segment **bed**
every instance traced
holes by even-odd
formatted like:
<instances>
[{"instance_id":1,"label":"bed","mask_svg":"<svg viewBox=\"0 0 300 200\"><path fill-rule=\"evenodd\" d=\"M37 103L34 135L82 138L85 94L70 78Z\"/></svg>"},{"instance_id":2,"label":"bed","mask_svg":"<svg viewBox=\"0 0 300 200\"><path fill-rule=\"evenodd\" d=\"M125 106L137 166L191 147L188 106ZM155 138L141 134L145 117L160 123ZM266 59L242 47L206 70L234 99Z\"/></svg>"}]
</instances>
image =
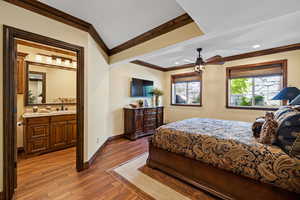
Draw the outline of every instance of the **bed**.
<instances>
[{"instance_id":1,"label":"bed","mask_svg":"<svg viewBox=\"0 0 300 200\"><path fill-rule=\"evenodd\" d=\"M189 183L197 187L205 190L223 199L270 199L274 200L279 199L300 199L300 160L290 156L277 146L266 145L258 143L253 136L251 129L252 123L212 119L194 118L172 123L159 127L156 132L149 140L149 156L146 164L150 167L158 169Z\"/></svg>"}]
</instances>

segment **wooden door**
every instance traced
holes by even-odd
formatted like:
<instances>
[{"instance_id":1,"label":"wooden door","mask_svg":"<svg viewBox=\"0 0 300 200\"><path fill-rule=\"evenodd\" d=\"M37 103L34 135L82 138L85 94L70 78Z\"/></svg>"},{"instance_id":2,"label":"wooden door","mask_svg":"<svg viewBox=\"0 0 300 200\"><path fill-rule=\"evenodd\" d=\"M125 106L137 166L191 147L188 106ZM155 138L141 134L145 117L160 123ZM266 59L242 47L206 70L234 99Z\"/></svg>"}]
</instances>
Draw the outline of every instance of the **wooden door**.
<instances>
[{"instance_id":1,"label":"wooden door","mask_svg":"<svg viewBox=\"0 0 300 200\"><path fill-rule=\"evenodd\" d=\"M68 121L67 124L67 143L70 144L76 144L77 134L77 121L75 120L71 120L73 121Z\"/></svg>"},{"instance_id":2,"label":"wooden door","mask_svg":"<svg viewBox=\"0 0 300 200\"><path fill-rule=\"evenodd\" d=\"M50 125L50 148L52 149L61 148L67 145L67 122L65 121L61 122L52 122Z\"/></svg>"}]
</instances>

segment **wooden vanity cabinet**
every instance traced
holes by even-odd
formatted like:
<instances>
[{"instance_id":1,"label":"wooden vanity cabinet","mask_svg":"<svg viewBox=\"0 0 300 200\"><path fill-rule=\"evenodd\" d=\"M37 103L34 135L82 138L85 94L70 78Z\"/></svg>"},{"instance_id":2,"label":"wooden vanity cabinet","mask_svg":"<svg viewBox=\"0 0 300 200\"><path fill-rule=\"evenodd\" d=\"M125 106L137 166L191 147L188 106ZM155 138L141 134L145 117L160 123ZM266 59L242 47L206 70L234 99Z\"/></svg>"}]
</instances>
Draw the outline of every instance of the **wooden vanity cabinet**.
<instances>
[{"instance_id":1,"label":"wooden vanity cabinet","mask_svg":"<svg viewBox=\"0 0 300 200\"><path fill-rule=\"evenodd\" d=\"M26 53L18 52L17 55L17 66L16 70L17 78L17 94L24 94L25 84L25 59L28 54Z\"/></svg>"},{"instance_id":2,"label":"wooden vanity cabinet","mask_svg":"<svg viewBox=\"0 0 300 200\"><path fill-rule=\"evenodd\" d=\"M68 121L67 124L67 133L68 131L67 138L68 136L67 140L67 144L70 145L74 145L76 144L77 132L77 121L75 120L70 120L72 121Z\"/></svg>"},{"instance_id":3,"label":"wooden vanity cabinet","mask_svg":"<svg viewBox=\"0 0 300 200\"><path fill-rule=\"evenodd\" d=\"M158 127L162 125L163 125L163 107L155 107L153 108L124 108L124 127L125 137L130 138L128 139L134 140L140 137L153 134Z\"/></svg>"},{"instance_id":4,"label":"wooden vanity cabinet","mask_svg":"<svg viewBox=\"0 0 300 200\"><path fill-rule=\"evenodd\" d=\"M77 127L76 119L76 115L58 115L60 116L39 117L29 118L25 118L24 135L24 143L25 153L27 154L40 153L44 153L66 148L76 145L76 125Z\"/></svg>"}]
</instances>

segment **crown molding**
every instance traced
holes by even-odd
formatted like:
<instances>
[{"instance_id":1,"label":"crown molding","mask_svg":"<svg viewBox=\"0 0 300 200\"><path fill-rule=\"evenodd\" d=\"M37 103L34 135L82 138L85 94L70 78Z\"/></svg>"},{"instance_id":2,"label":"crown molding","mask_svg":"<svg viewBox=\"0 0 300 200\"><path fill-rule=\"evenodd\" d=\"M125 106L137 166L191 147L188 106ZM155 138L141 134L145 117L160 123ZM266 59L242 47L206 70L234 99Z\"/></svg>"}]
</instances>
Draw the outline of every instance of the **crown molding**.
<instances>
[{"instance_id":1,"label":"crown molding","mask_svg":"<svg viewBox=\"0 0 300 200\"><path fill-rule=\"evenodd\" d=\"M165 68L152 64L139 60L133 60L135 61L131 61L131 63L136 64L141 66L146 67L157 70L165 72L166 70L167 72L166 68Z\"/></svg>"},{"instance_id":2,"label":"crown molding","mask_svg":"<svg viewBox=\"0 0 300 200\"><path fill-rule=\"evenodd\" d=\"M224 62L238 60L248 58L261 56L268 55L285 52L289 51L298 50L300 49L300 43L296 43L296 44L287 45L273 48L263 50L255 51L247 53L236 55L225 57L221 59L216 60L213 62Z\"/></svg>"},{"instance_id":3,"label":"crown molding","mask_svg":"<svg viewBox=\"0 0 300 200\"><path fill-rule=\"evenodd\" d=\"M39 14L52 19L79 29L83 31L88 32L91 36L106 54L108 56L110 56L121 52L152 39L169 32L188 24L194 22L192 18L186 13L171 20L138 36L116 47L109 49L93 25L81 19L50 6L41 2L34 0L3 0L7 2L23 8Z\"/></svg>"},{"instance_id":4,"label":"crown molding","mask_svg":"<svg viewBox=\"0 0 300 200\"><path fill-rule=\"evenodd\" d=\"M110 50L110 55L112 55L116 54L133 47L150 40L155 38L172 31L176 29L191 23L195 21L186 13L173 19L163 24L144 33L122 44L115 47Z\"/></svg>"},{"instance_id":5,"label":"crown molding","mask_svg":"<svg viewBox=\"0 0 300 200\"><path fill-rule=\"evenodd\" d=\"M212 65L217 62L226 62L231 61L244 59L248 58L257 57L261 56L268 55L285 52L297 50L300 50L300 43L296 43L296 44L287 45L273 48L263 50L255 51L247 53L241 54L225 57L212 61L214 62L209 62L206 64L210 64ZM191 68L195 66L195 64L193 63L189 63L191 64L188 64L163 68L165 72L166 71L171 71L183 69ZM147 63L148 65L152 65L153 64ZM138 62L142 62L144 61L140 61Z\"/></svg>"},{"instance_id":6,"label":"crown molding","mask_svg":"<svg viewBox=\"0 0 300 200\"><path fill-rule=\"evenodd\" d=\"M31 42L23 40L16 40L17 44L20 45L26 46L29 47L41 49L43 50L52 52L66 55L76 57L76 53L67 51L60 49L55 48L48 46L43 45L36 43Z\"/></svg>"},{"instance_id":7,"label":"crown molding","mask_svg":"<svg viewBox=\"0 0 300 200\"><path fill-rule=\"evenodd\" d=\"M193 63L188 64L182 65L170 67L169 68L165 68L166 70L164 71L170 71L179 70L183 69L190 68L194 67L196 65Z\"/></svg>"},{"instance_id":8,"label":"crown molding","mask_svg":"<svg viewBox=\"0 0 300 200\"><path fill-rule=\"evenodd\" d=\"M108 56L109 54L109 50L108 48L98 33L95 29L93 25L83 20L66 13L57 9L40 2L35 0L3 0L7 2L23 8L39 14L52 19L71 26L81 30L89 33L101 48Z\"/></svg>"}]
</instances>

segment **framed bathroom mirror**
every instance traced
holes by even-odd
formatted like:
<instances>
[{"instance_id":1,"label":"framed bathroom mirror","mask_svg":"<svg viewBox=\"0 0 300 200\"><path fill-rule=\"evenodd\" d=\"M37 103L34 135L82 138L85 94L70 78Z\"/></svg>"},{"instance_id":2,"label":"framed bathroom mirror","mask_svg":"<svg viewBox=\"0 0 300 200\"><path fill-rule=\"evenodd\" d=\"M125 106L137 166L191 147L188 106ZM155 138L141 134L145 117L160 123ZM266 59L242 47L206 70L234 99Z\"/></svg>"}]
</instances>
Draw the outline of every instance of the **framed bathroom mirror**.
<instances>
[{"instance_id":1,"label":"framed bathroom mirror","mask_svg":"<svg viewBox=\"0 0 300 200\"><path fill-rule=\"evenodd\" d=\"M46 73L42 72L33 71L29 71L28 74L28 89L27 96L28 104L41 104L46 103Z\"/></svg>"},{"instance_id":2,"label":"framed bathroom mirror","mask_svg":"<svg viewBox=\"0 0 300 200\"><path fill-rule=\"evenodd\" d=\"M25 106L47 105L68 104L76 104L76 69L68 67L59 66L34 62L26 61L26 68L25 72L26 76L25 78L26 82L25 84L24 101Z\"/></svg>"}]
</instances>

